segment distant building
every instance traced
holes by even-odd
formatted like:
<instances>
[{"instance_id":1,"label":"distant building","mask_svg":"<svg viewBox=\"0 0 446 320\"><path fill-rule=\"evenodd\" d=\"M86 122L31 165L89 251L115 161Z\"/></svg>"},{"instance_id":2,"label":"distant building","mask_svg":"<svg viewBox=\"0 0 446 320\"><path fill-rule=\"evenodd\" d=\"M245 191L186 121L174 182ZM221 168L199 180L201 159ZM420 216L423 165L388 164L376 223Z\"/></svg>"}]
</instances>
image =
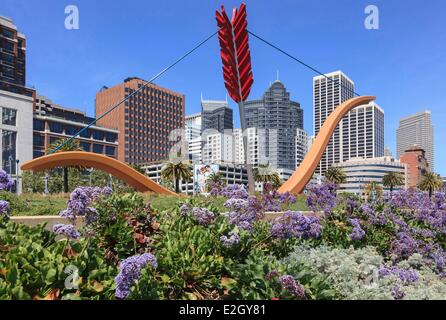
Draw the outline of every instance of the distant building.
<instances>
[{"instance_id":1,"label":"distant building","mask_svg":"<svg viewBox=\"0 0 446 320\"><path fill-rule=\"evenodd\" d=\"M434 129L431 118L431 111L424 111L411 116L405 117L400 120L399 128L397 130L397 157L401 158L403 153L414 145L417 145L425 151L425 156L429 164L429 170L434 171L435 166L434 145Z\"/></svg>"},{"instance_id":2,"label":"distant building","mask_svg":"<svg viewBox=\"0 0 446 320\"><path fill-rule=\"evenodd\" d=\"M0 90L0 104L1 120L0 124L1 142L1 151L0 156L1 168L14 177L16 177L19 166L23 163L33 159L33 150L32 146L33 142L33 98L28 96Z\"/></svg>"},{"instance_id":3,"label":"distant building","mask_svg":"<svg viewBox=\"0 0 446 320\"><path fill-rule=\"evenodd\" d=\"M352 110L343 118L334 132L323 156L316 172L322 176L329 167L335 164L343 162L353 158L375 158L384 156L384 111L376 103L372 102L370 104L357 107ZM335 108L344 102L354 97L354 82L346 75L341 71L336 71L331 73L319 76L313 78L314 102L314 134L316 137L326 120Z\"/></svg>"},{"instance_id":4,"label":"distant building","mask_svg":"<svg viewBox=\"0 0 446 320\"><path fill-rule=\"evenodd\" d=\"M171 134L175 130L181 130L185 128L185 96L154 84L149 84L140 78L126 78L124 82L110 88L103 88L96 96L96 118L107 111L113 106L133 94L126 102L98 122L99 125L119 131L119 139L118 160L132 164L139 164L167 159L172 147L178 143ZM146 84L144 88L135 94L135 92Z\"/></svg>"},{"instance_id":5,"label":"distant building","mask_svg":"<svg viewBox=\"0 0 446 320\"><path fill-rule=\"evenodd\" d=\"M20 175L19 168L20 164L32 159L32 116L35 94L34 90L26 87L26 36L19 32L11 19L0 16L0 105L1 119L0 126L1 142L0 146L1 150L0 157L1 168L9 174L15 179ZM12 189L21 192L21 183Z\"/></svg>"},{"instance_id":6,"label":"distant building","mask_svg":"<svg viewBox=\"0 0 446 320\"><path fill-rule=\"evenodd\" d=\"M186 138L188 146L189 159L194 163L198 163L201 161L202 145L203 141L202 140L201 131L202 117L200 112L196 114L190 115L185 117Z\"/></svg>"},{"instance_id":7,"label":"distant building","mask_svg":"<svg viewBox=\"0 0 446 320\"><path fill-rule=\"evenodd\" d=\"M390 148L391 147L386 147L384 150L384 156L387 157L393 157L392 152Z\"/></svg>"},{"instance_id":8,"label":"distant building","mask_svg":"<svg viewBox=\"0 0 446 320\"><path fill-rule=\"evenodd\" d=\"M353 193L361 196L365 196L365 189L368 184L375 182L382 186L385 193L391 190L383 185L382 180L385 175L390 172L400 173L402 177L406 178L407 168L405 164L391 157L381 157L379 158L371 158L367 159L363 158L351 159L345 162L335 164L334 167L342 168L346 175L346 182L339 186L339 191L344 192ZM404 185L395 187L394 190L399 190L404 189L407 184L406 182Z\"/></svg>"},{"instance_id":9,"label":"distant building","mask_svg":"<svg viewBox=\"0 0 446 320\"><path fill-rule=\"evenodd\" d=\"M263 95L262 99L247 101L244 103L246 122L246 128L256 128L258 137L258 145L260 154L263 159L259 159L262 165L268 163L273 166L279 168L284 168L292 170L296 169L296 139L297 129L303 129L303 110L298 102L290 100L290 93L286 91L284 84L277 79Z\"/></svg>"},{"instance_id":10,"label":"distant building","mask_svg":"<svg viewBox=\"0 0 446 320\"><path fill-rule=\"evenodd\" d=\"M50 99L37 94L33 119L33 157L36 158L45 155L49 145L61 139L68 139L95 120L94 118L86 116L84 112L78 110L66 108L53 103ZM90 128L83 132L76 138L84 151L107 155L116 159L118 152L118 131L93 124Z\"/></svg>"},{"instance_id":11,"label":"distant building","mask_svg":"<svg viewBox=\"0 0 446 320\"><path fill-rule=\"evenodd\" d=\"M246 168L240 165L232 164L218 164L218 169L217 173L222 176L223 180L226 184L242 184L247 185L248 181ZM157 183L161 183L161 172L163 167L163 163L152 163L150 164L143 164L141 167L146 171L146 175L151 179ZM181 192L185 194L192 195L194 192L194 182L192 181L186 182L181 180L180 186ZM193 173L193 166L191 166L191 173Z\"/></svg>"},{"instance_id":12,"label":"distant building","mask_svg":"<svg viewBox=\"0 0 446 320\"><path fill-rule=\"evenodd\" d=\"M34 97L35 91L26 87L26 36L19 32L11 19L1 16L0 17L0 49L1 53L0 62L0 90L30 97Z\"/></svg>"},{"instance_id":13,"label":"distant building","mask_svg":"<svg viewBox=\"0 0 446 320\"><path fill-rule=\"evenodd\" d=\"M296 159L296 163L295 168L299 167L301 163L304 159L309 149L308 148L308 136L306 131L302 129L297 129L297 131L295 141Z\"/></svg>"},{"instance_id":14,"label":"distant building","mask_svg":"<svg viewBox=\"0 0 446 320\"><path fill-rule=\"evenodd\" d=\"M400 155L400 161L407 165L407 188L417 188L421 180L425 173L429 171L429 164L427 159L426 154L424 149L417 145L413 145Z\"/></svg>"},{"instance_id":15,"label":"distant building","mask_svg":"<svg viewBox=\"0 0 446 320\"><path fill-rule=\"evenodd\" d=\"M205 133L209 131L217 131L223 134L225 130L233 130L233 110L229 106L227 101L201 100L201 132Z\"/></svg>"},{"instance_id":16,"label":"distant building","mask_svg":"<svg viewBox=\"0 0 446 320\"><path fill-rule=\"evenodd\" d=\"M189 142L190 141L201 137L202 117L201 113L197 113L197 114L190 115L185 117L185 120L186 138Z\"/></svg>"}]
</instances>

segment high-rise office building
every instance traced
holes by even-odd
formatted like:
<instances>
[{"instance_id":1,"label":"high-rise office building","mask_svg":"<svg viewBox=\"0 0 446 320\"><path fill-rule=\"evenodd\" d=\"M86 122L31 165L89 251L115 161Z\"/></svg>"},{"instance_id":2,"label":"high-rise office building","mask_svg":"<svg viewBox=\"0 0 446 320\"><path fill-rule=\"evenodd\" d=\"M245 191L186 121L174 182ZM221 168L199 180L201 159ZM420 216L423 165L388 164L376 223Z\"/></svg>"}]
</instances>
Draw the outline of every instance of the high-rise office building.
<instances>
[{"instance_id":1,"label":"high-rise office building","mask_svg":"<svg viewBox=\"0 0 446 320\"><path fill-rule=\"evenodd\" d=\"M123 104L98 122L102 126L119 130L119 139L118 160L128 163L144 163L167 159L172 147L178 143L171 135L173 130L184 129L185 123L185 96L153 84L149 84L130 98ZM146 81L136 78L128 78L122 83L110 88L104 87L96 96L96 113L97 117L125 98L132 94L146 84Z\"/></svg>"},{"instance_id":2,"label":"high-rise office building","mask_svg":"<svg viewBox=\"0 0 446 320\"><path fill-rule=\"evenodd\" d=\"M83 111L63 107L54 103L46 97L40 95L36 95L36 99L35 108L33 116L33 157L36 158L45 155L48 148L51 144L61 139L67 139L71 137L82 129L88 126L95 119L87 116ZM118 131L113 129L102 127L97 125L93 125L83 132L76 138L84 151L107 155L116 159L118 146Z\"/></svg>"},{"instance_id":3,"label":"high-rise office building","mask_svg":"<svg viewBox=\"0 0 446 320\"><path fill-rule=\"evenodd\" d=\"M400 157L408 149L415 144L425 151L425 155L428 162L430 171L434 171L435 160L434 155L434 128L432 124L431 115L431 111L425 111L401 119L397 131L397 157Z\"/></svg>"},{"instance_id":4,"label":"high-rise office building","mask_svg":"<svg viewBox=\"0 0 446 320\"><path fill-rule=\"evenodd\" d=\"M374 158L384 156L384 112L376 103L372 102L370 104L358 107L349 112L341 121L333 134L317 169L316 173L323 175L330 166L356 157L367 158ZM346 75L341 70L321 76L313 77L314 105L314 133L316 137L325 121L334 109L345 101L354 97L354 82Z\"/></svg>"},{"instance_id":5,"label":"high-rise office building","mask_svg":"<svg viewBox=\"0 0 446 320\"><path fill-rule=\"evenodd\" d=\"M18 30L11 19L1 16L0 17L0 75L0 90L11 92L16 94L25 95L30 97L34 97L34 90L25 87L26 81L26 37L21 33Z\"/></svg>"},{"instance_id":6,"label":"high-rise office building","mask_svg":"<svg viewBox=\"0 0 446 320\"><path fill-rule=\"evenodd\" d=\"M190 115L185 117L185 119L186 139L189 141L201 137L201 132L202 118L201 113L197 113L197 114Z\"/></svg>"},{"instance_id":7,"label":"high-rise office building","mask_svg":"<svg viewBox=\"0 0 446 320\"><path fill-rule=\"evenodd\" d=\"M302 129L297 129L295 140L296 156L296 168L299 167L299 166L304 159L308 151L308 139L309 139L306 131Z\"/></svg>"},{"instance_id":8,"label":"high-rise office building","mask_svg":"<svg viewBox=\"0 0 446 320\"><path fill-rule=\"evenodd\" d=\"M284 168L292 170L296 169L296 139L297 129L303 129L303 111L298 102L290 100L290 93L286 89L282 82L276 80L263 95L262 99L249 101L244 102L245 109L246 125L247 128L256 128L258 136L258 146L262 159L259 159L261 165L267 163L277 168Z\"/></svg>"},{"instance_id":9,"label":"high-rise office building","mask_svg":"<svg viewBox=\"0 0 446 320\"><path fill-rule=\"evenodd\" d=\"M227 101L223 101L201 100L201 129L203 133L212 133L212 131L217 132L224 133L225 130L233 130L233 110L229 106Z\"/></svg>"}]
</instances>

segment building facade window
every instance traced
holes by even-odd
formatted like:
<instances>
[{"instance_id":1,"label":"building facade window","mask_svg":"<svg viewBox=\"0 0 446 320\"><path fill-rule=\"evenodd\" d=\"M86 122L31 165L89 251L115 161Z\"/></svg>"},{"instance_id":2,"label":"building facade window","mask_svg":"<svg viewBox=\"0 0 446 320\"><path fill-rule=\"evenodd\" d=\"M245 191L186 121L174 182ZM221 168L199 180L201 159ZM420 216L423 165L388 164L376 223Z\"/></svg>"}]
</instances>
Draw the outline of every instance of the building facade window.
<instances>
[{"instance_id":1,"label":"building facade window","mask_svg":"<svg viewBox=\"0 0 446 320\"><path fill-rule=\"evenodd\" d=\"M17 110L9 108L3 107L2 110L2 124L7 125L16 126L17 116Z\"/></svg>"},{"instance_id":2,"label":"building facade window","mask_svg":"<svg viewBox=\"0 0 446 320\"><path fill-rule=\"evenodd\" d=\"M102 154L103 152L103 145L98 144L94 144L93 147L93 152L95 153Z\"/></svg>"},{"instance_id":3,"label":"building facade window","mask_svg":"<svg viewBox=\"0 0 446 320\"><path fill-rule=\"evenodd\" d=\"M16 173L15 165L16 155L16 147L17 133L13 131L6 130L2 130L2 167L7 173L12 174Z\"/></svg>"}]
</instances>

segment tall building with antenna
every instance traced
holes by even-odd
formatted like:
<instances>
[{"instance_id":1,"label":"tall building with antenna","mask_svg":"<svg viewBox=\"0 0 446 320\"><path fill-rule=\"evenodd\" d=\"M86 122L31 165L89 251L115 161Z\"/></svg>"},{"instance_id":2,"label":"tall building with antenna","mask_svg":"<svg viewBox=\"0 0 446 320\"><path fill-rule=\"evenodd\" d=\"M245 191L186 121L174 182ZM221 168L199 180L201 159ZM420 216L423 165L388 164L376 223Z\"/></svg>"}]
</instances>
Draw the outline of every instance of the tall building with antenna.
<instances>
[{"instance_id":1,"label":"tall building with antenna","mask_svg":"<svg viewBox=\"0 0 446 320\"><path fill-rule=\"evenodd\" d=\"M343 118L333 134L318 167L316 173L322 175L326 172L328 168L335 164L347 161L353 158L374 158L384 156L384 111L376 103L372 102L370 104L357 107L351 111ZM314 133L316 137L325 121L336 107L355 96L354 91L354 82L345 74L341 70L327 74L318 76L313 78L313 87L314 99L313 103L314 123Z\"/></svg>"}]
</instances>

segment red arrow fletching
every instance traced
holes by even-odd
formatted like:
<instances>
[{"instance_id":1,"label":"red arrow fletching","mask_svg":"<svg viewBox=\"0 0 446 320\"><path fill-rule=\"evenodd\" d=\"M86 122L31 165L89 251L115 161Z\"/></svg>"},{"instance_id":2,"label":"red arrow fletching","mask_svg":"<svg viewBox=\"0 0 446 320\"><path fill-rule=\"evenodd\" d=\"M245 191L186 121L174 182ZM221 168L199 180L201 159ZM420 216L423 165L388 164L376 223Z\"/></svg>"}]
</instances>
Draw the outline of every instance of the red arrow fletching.
<instances>
[{"instance_id":1,"label":"red arrow fletching","mask_svg":"<svg viewBox=\"0 0 446 320\"><path fill-rule=\"evenodd\" d=\"M223 6L220 13L218 10L216 13L217 24L219 28L219 39L221 51L221 57L223 65L223 75L226 88L231 98L237 103L245 101L249 95L253 82L254 82L252 72L250 53L248 41L246 5L242 3L239 9L234 9L233 12L232 20L229 19Z\"/></svg>"}]
</instances>

